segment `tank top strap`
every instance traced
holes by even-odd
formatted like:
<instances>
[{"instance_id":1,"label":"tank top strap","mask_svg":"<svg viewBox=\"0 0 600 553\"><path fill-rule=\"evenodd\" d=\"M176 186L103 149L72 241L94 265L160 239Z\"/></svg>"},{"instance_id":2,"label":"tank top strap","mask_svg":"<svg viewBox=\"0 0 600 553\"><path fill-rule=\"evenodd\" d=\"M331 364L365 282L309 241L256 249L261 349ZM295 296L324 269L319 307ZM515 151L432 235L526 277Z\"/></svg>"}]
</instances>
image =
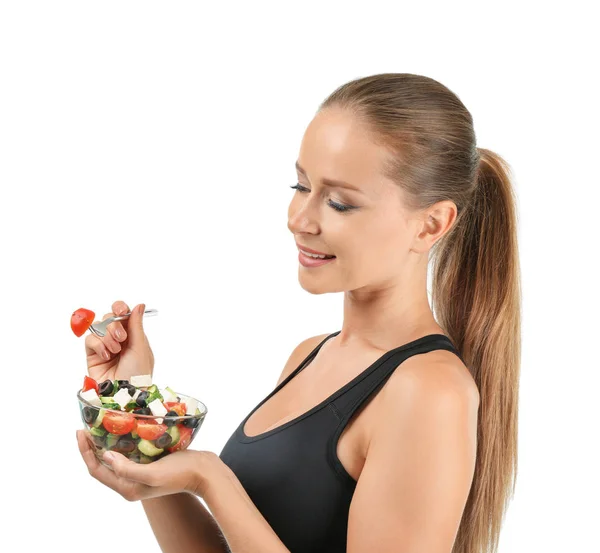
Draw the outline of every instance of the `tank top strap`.
<instances>
[{"instance_id":1,"label":"tank top strap","mask_svg":"<svg viewBox=\"0 0 600 553\"><path fill-rule=\"evenodd\" d=\"M368 398L382 387L398 366L405 360L415 355L441 349L449 351L455 354L464 362L460 354L448 337L442 334L429 334L389 351L382 356L356 379L349 383L337 397L330 403L330 407L340 421L338 435L353 415Z\"/></svg>"},{"instance_id":2,"label":"tank top strap","mask_svg":"<svg viewBox=\"0 0 600 553\"><path fill-rule=\"evenodd\" d=\"M303 370L316 355L326 341L333 337L337 335L341 331L337 331L326 336L319 344L317 344L314 348L293 371L274 389L264 401L265 401L274 395L302 370Z\"/></svg>"}]
</instances>

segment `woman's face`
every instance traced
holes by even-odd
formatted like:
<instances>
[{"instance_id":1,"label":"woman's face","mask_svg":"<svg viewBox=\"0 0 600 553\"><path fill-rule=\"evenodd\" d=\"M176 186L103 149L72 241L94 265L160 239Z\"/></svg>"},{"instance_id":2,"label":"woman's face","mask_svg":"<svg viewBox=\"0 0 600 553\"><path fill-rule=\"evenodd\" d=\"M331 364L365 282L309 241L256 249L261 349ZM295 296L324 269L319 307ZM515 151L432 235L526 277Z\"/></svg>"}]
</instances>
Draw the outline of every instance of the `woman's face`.
<instances>
[{"instance_id":1,"label":"woman's face","mask_svg":"<svg viewBox=\"0 0 600 553\"><path fill-rule=\"evenodd\" d=\"M349 113L338 108L329 108L318 113L308 126L302 141L296 168L300 189L294 190L288 213L288 226L298 245L336 256L334 260L318 267L306 267L299 263L299 279L303 288L312 293L338 292L367 287L377 288L398 280L411 249L412 242L421 222L403 207L400 187L382 176L381 170L387 152L370 140L367 131ZM342 181L356 188L352 190L328 181ZM348 211L337 211L336 206L349 206Z\"/></svg>"}]
</instances>

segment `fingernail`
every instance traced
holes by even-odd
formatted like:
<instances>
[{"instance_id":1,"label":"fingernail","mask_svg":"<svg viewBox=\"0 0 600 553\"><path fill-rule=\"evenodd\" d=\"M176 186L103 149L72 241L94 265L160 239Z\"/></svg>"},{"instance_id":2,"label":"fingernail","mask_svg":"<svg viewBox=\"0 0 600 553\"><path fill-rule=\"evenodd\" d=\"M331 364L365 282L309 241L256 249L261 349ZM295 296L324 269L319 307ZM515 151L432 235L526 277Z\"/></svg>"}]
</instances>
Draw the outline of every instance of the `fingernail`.
<instances>
[{"instance_id":1,"label":"fingernail","mask_svg":"<svg viewBox=\"0 0 600 553\"><path fill-rule=\"evenodd\" d=\"M144 304L140 304L140 306L138 308L138 313L141 315L143 315L145 310L145 306Z\"/></svg>"},{"instance_id":2,"label":"fingernail","mask_svg":"<svg viewBox=\"0 0 600 553\"><path fill-rule=\"evenodd\" d=\"M124 337L124 334L122 330L118 329L116 332L117 337L121 339L125 338Z\"/></svg>"},{"instance_id":3,"label":"fingernail","mask_svg":"<svg viewBox=\"0 0 600 553\"><path fill-rule=\"evenodd\" d=\"M114 460L114 456L112 452L108 451L104 453L103 458L108 461L112 462Z\"/></svg>"},{"instance_id":4,"label":"fingernail","mask_svg":"<svg viewBox=\"0 0 600 553\"><path fill-rule=\"evenodd\" d=\"M107 360L111 359L110 358L110 356L108 352L108 351L104 350L102 353L103 358Z\"/></svg>"}]
</instances>

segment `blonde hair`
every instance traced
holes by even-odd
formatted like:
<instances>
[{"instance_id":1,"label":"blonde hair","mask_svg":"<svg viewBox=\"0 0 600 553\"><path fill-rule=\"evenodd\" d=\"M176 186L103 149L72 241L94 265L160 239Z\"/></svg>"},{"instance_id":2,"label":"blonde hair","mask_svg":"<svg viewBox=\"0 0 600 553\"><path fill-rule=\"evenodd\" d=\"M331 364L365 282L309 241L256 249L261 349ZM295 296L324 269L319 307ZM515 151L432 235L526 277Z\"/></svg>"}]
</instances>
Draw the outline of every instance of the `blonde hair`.
<instances>
[{"instance_id":1,"label":"blonde hair","mask_svg":"<svg viewBox=\"0 0 600 553\"><path fill-rule=\"evenodd\" d=\"M521 295L517 232L516 200L508 165L497 153L477 147L471 114L454 93L432 78L408 73L384 73L356 79L339 87L321 103L319 111L334 106L347 109L371 130L373 140L387 149L390 156L382 171L401 188L409 209L423 209L443 200L451 200L457 205L457 217L452 227L429 251L433 266L432 306L437 321L454 343L474 378L480 393L477 439L477 456L473 480L454 543L452 553L496 553L504 515L515 489L517 470L518 398L521 349Z\"/></svg>"}]
</instances>

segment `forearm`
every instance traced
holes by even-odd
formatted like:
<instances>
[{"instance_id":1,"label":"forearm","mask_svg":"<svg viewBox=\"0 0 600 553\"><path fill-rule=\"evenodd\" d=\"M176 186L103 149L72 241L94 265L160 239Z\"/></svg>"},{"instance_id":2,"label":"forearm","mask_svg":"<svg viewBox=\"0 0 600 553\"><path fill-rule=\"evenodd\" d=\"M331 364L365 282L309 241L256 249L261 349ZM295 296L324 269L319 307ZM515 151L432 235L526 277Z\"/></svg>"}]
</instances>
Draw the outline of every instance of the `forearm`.
<instances>
[{"instance_id":1,"label":"forearm","mask_svg":"<svg viewBox=\"0 0 600 553\"><path fill-rule=\"evenodd\" d=\"M207 473L211 475L207 481L206 488L202 496L222 532L232 553L291 553L286 547L256 507L235 475L217 456L213 461L217 469Z\"/></svg>"},{"instance_id":2,"label":"forearm","mask_svg":"<svg viewBox=\"0 0 600 553\"><path fill-rule=\"evenodd\" d=\"M163 553L181 553L185 552L202 553L229 553L227 545L215 520L196 496L188 493L180 493L145 500L141 502L159 545Z\"/></svg>"}]
</instances>

